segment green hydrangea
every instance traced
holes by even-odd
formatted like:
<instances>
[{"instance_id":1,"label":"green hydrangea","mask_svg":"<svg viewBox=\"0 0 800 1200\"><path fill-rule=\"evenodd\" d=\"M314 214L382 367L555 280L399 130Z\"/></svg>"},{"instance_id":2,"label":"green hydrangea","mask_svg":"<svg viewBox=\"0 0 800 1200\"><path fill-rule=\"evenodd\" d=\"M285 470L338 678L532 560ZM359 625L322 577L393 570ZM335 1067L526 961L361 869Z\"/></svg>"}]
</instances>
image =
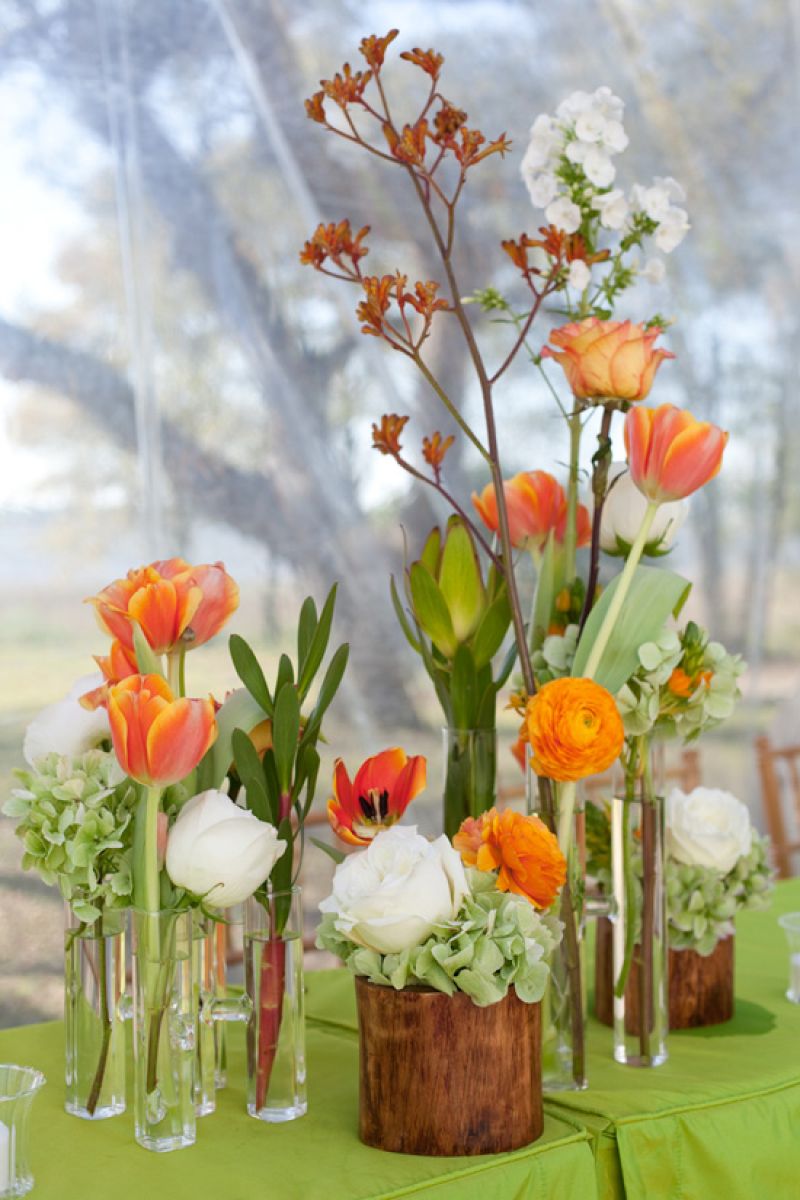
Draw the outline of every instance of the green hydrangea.
<instances>
[{"instance_id":1,"label":"green hydrangea","mask_svg":"<svg viewBox=\"0 0 800 1200\"><path fill-rule=\"evenodd\" d=\"M670 944L673 949L690 948L704 956L709 955L721 939L733 932L733 921L737 913L749 909L763 909L768 905L774 886L774 873L769 863L768 839L753 832L751 852L740 858L730 872L722 878L711 868L680 864L672 860L668 861L666 875L667 907L670 926Z\"/></svg>"},{"instance_id":2,"label":"green hydrangea","mask_svg":"<svg viewBox=\"0 0 800 1200\"><path fill-rule=\"evenodd\" d=\"M336 914L324 914L317 936L317 946L337 955L354 975L364 976L374 983L401 989L411 986L426 986L453 996L457 990L468 994L479 1007L487 1006L503 999L512 985L521 1000L531 1003L542 999L549 974L548 957L560 940L562 927L557 918L537 912L526 898L497 890L494 874L469 869L468 876L472 891L454 921L441 924L424 943L397 954L382 955L347 941L335 927Z\"/></svg>"},{"instance_id":3,"label":"green hydrangea","mask_svg":"<svg viewBox=\"0 0 800 1200\"><path fill-rule=\"evenodd\" d=\"M540 686L547 682L570 675L577 646L579 625L570 623L565 629L563 634L550 635L545 638L541 647L533 652L532 663L537 682Z\"/></svg>"},{"instance_id":4,"label":"green hydrangea","mask_svg":"<svg viewBox=\"0 0 800 1200\"><path fill-rule=\"evenodd\" d=\"M132 886L130 860L133 831L132 820L136 791L129 781L122 777L115 755L97 748L75 758L50 754L39 760L35 771L18 770L14 773L23 786L15 789L1 811L10 817L21 818L15 832L23 844L22 869L35 869L47 885L58 885L65 900L69 901L79 921L94 922L104 910L129 906Z\"/></svg>"}]
</instances>

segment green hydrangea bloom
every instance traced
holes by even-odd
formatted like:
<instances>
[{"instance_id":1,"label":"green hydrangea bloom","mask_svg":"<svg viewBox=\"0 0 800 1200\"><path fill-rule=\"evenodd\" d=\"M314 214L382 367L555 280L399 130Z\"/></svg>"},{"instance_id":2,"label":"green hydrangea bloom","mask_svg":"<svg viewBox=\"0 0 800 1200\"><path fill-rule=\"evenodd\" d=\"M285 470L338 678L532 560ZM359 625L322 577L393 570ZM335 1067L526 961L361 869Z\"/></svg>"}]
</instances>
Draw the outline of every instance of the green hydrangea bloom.
<instances>
[{"instance_id":1,"label":"green hydrangea bloom","mask_svg":"<svg viewBox=\"0 0 800 1200\"><path fill-rule=\"evenodd\" d=\"M129 906L132 888L131 871L132 817L137 790L123 777L114 754L98 749L73 758L51 754L39 760L35 771L14 771L23 786L14 790L2 810L5 815L21 819L15 831L23 844L22 869L35 869L46 884L58 885L65 900L69 901L79 921L94 922L104 910Z\"/></svg>"},{"instance_id":2,"label":"green hydrangea bloom","mask_svg":"<svg viewBox=\"0 0 800 1200\"><path fill-rule=\"evenodd\" d=\"M570 675L577 646L579 625L569 624L561 635L548 635L544 640L542 646L533 652L532 663L537 682L540 686L547 682Z\"/></svg>"},{"instance_id":3,"label":"green hydrangea bloom","mask_svg":"<svg viewBox=\"0 0 800 1200\"><path fill-rule=\"evenodd\" d=\"M542 998L549 975L548 957L561 939L562 925L555 916L539 913L523 896L497 891L494 873L467 870L471 891L455 920L436 927L426 942L397 954L383 954L352 944L335 928L336 914L324 914L317 935L317 946L338 956L353 974L398 990L411 986L425 986L452 995L458 990L469 995L478 1006L487 1006L503 999L512 985L523 1002L534 1003Z\"/></svg>"}]
</instances>

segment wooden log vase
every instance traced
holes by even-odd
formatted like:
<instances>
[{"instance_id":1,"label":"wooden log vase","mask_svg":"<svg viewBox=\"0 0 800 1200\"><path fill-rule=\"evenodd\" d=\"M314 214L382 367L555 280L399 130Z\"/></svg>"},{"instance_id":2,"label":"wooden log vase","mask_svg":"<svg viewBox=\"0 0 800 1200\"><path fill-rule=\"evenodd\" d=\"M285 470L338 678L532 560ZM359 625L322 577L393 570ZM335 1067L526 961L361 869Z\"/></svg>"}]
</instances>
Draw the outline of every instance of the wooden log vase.
<instances>
[{"instance_id":1,"label":"wooden log vase","mask_svg":"<svg viewBox=\"0 0 800 1200\"><path fill-rule=\"evenodd\" d=\"M531 1144L543 1131L540 1004L523 1004L512 989L501 1002L480 1008L464 993L447 996L437 991L410 988L399 991L356 978L360 1059L359 1133L363 1143L386 1151L433 1156L455 1156L507 1152Z\"/></svg>"},{"instance_id":2,"label":"wooden log vase","mask_svg":"<svg viewBox=\"0 0 800 1200\"><path fill-rule=\"evenodd\" d=\"M734 1014L734 935L721 939L710 956L702 956L690 949L669 950L669 1024L671 1031L719 1024L730 1020ZM597 919L595 955L595 1014L600 1021L609 1026L613 1025L612 924L607 917ZM638 995L637 966L634 960L626 990L626 1014L629 1026L627 1033L638 1034L638 1010L636 1000Z\"/></svg>"}]
</instances>

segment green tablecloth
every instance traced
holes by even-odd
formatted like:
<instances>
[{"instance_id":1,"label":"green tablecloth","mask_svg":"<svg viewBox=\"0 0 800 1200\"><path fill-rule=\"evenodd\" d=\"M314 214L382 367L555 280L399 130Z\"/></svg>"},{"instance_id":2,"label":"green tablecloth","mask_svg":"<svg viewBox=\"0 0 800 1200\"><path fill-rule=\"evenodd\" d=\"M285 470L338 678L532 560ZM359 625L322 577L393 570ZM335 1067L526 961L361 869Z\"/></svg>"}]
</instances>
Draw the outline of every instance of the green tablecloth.
<instances>
[{"instance_id":1,"label":"green tablecloth","mask_svg":"<svg viewBox=\"0 0 800 1200\"><path fill-rule=\"evenodd\" d=\"M655 1070L636 1070L616 1064L611 1057L611 1032L591 1018L589 1026L589 1090L546 1096L547 1113L579 1121L592 1135L599 1197L646 1200L793 1200L800 1195L800 1007L786 1001L788 958L784 937L775 920L781 912L800 910L799 880L779 885L773 905L766 913L743 913L736 925L736 1015L731 1022L714 1028L670 1034L668 1063ZM351 982L340 972L329 972L317 979L309 997L309 1011L315 1020L355 1030ZM582 1197L576 1184L569 1196Z\"/></svg>"}]
</instances>

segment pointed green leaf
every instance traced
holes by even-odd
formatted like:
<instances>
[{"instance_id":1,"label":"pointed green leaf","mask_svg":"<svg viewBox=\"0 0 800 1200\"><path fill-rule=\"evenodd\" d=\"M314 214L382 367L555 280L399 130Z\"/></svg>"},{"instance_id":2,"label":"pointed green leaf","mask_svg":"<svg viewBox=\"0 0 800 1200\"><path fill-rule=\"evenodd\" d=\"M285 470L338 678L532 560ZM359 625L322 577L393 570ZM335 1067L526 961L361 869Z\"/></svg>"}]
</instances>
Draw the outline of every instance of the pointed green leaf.
<instances>
[{"instance_id":1,"label":"pointed green leaf","mask_svg":"<svg viewBox=\"0 0 800 1200\"><path fill-rule=\"evenodd\" d=\"M289 657L285 653L280 656L278 671L275 688L275 698L278 694L287 683L294 684L294 667Z\"/></svg>"},{"instance_id":2,"label":"pointed green leaf","mask_svg":"<svg viewBox=\"0 0 800 1200\"><path fill-rule=\"evenodd\" d=\"M517 640L513 640L501 665L500 670L495 681L495 688L498 692L506 683L510 676L516 661L518 653Z\"/></svg>"},{"instance_id":3,"label":"pointed green leaf","mask_svg":"<svg viewBox=\"0 0 800 1200\"><path fill-rule=\"evenodd\" d=\"M165 677L161 658L153 651L137 621L132 621L134 651L138 668L141 674L155 674Z\"/></svg>"},{"instance_id":4,"label":"pointed green leaf","mask_svg":"<svg viewBox=\"0 0 800 1200\"><path fill-rule=\"evenodd\" d=\"M309 841L316 847L330 857L337 865L344 861L346 855L335 847L314 837L309 837Z\"/></svg>"},{"instance_id":5,"label":"pointed green leaf","mask_svg":"<svg viewBox=\"0 0 800 1200\"><path fill-rule=\"evenodd\" d=\"M420 560L434 578L438 578L438 570L441 547L441 531L438 527L434 527L426 540L425 544L421 553Z\"/></svg>"},{"instance_id":6,"label":"pointed green leaf","mask_svg":"<svg viewBox=\"0 0 800 1200\"><path fill-rule=\"evenodd\" d=\"M486 610L470 643L476 667L480 668L490 662L499 649L508 631L511 621L511 610L507 595L503 590Z\"/></svg>"},{"instance_id":7,"label":"pointed green leaf","mask_svg":"<svg viewBox=\"0 0 800 1200\"><path fill-rule=\"evenodd\" d=\"M684 603L692 584L674 572L639 565L636 570L627 596L594 676L595 680L615 695L639 667L638 650L640 645L655 640L662 631L665 623ZM572 673L576 678L582 675L595 640L620 579L618 574L606 588L588 618L576 652Z\"/></svg>"},{"instance_id":8,"label":"pointed green leaf","mask_svg":"<svg viewBox=\"0 0 800 1200\"><path fill-rule=\"evenodd\" d=\"M303 742L316 740L319 732L324 714L334 698L345 672L349 655L349 643L344 643L339 647L330 660L317 697L316 703L303 734Z\"/></svg>"},{"instance_id":9,"label":"pointed green leaf","mask_svg":"<svg viewBox=\"0 0 800 1200\"><path fill-rule=\"evenodd\" d=\"M234 668L238 677L253 697L264 710L267 715L271 716L273 705L268 686L261 667L252 649L243 637L237 634L232 634L229 639L229 649Z\"/></svg>"},{"instance_id":10,"label":"pointed green leaf","mask_svg":"<svg viewBox=\"0 0 800 1200\"><path fill-rule=\"evenodd\" d=\"M398 621L407 640L415 652L420 653L420 648L419 641L414 635L404 609L400 600L395 581L394 576L391 576L390 587L390 592L393 605Z\"/></svg>"},{"instance_id":11,"label":"pointed green leaf","mask_svg":"<svg viewBox=\"0 0 800 1200\"><path fill-rule=\"evenodd\" d=\"M409 574L414 616L418 624L445 657L452 660L458 645L448 607L436 582L422 562L412 564Z\"/></svg>"},{"instance_id":12,"label":"pointed green leaf","mask_svg":"<svg viewBox=\"0 0 800 1200\"><path fill-rule=\"evenodd\" d=\"M324 605L306 657L299 667L298 684L298 693L301 701L305 698L324 657L329 640L335 605L337 586L335 583L329 593Z\"/></svg>"},{"instance_id":13,"label":"pointed green leaf","mask_svg":"<svg viewBox=\"0 0 800 1200\"><path fill-rule=\"evenodd\" d=\"M464 730L475 728L477 716L478 702L477 674L472 654L468 646L462 645L457 649L453 662L450 691L454 720L457 728Z\"/></svg>"},{"instance_id":14,"label":"pointed green leaf","mask_svg":"<svg viewBox=\"0 0 800 1200\"><path fill-rule=\"evenodd\" d=\"M317 611L314 599L310 596L304 600L299 617L297 638L298 646L298 663L301 670L317 627Z\"/></svg>"},{"instance_id":15,"label":"pointed green leaf","mask_svg":"<svg viewBox=\"0 0 800 1200\"><path fill-rule=\"evenodd\" d=\"M440 589L450 614L455 634L459 642L465 642L476 629L485 607L485 594L478 557L472 538L462 522L457 518L450 521L442 553L438 579Z\"/></svg>"},{"instance_id":16,"label":"pointed green leaf","mask_svg":"<svg viewBox=\"0 0 800 1200\"><path fill-rule=\"evenodd\" d=\"M263 821L270 821L272 816L270 804L267 795L262 762L248 734L240 729L235 729L232 736L232 746L237 773L246 791L247 808Z\"/></svg>"},{"instance_id":17,"label":"pointed green leaf","mask_svg":"<svg viewBox=\"0 0 800 1200\"><path fill-rule=\"evenodd\" d=\"M298 696L294 686L287 682L276 695L273 723L273 750L280 789L283 794L289 793L292 777L292 773L298 746L300 726L300 709Z\"/></svg>"},{"instance_id":18,"label":"pointed green leaf","mask_svg":"<svg viewBox=\"0 0 800 1200\"><path fill-rule=\"evenodd\" d=\"M202 761L198 770L197 791L219 788L233 761L232 737L235 729L250 731L268 716L246 688L241 688L233 692L226 700L217 714L218 736Z\"/></svg>"}]
</instances>

